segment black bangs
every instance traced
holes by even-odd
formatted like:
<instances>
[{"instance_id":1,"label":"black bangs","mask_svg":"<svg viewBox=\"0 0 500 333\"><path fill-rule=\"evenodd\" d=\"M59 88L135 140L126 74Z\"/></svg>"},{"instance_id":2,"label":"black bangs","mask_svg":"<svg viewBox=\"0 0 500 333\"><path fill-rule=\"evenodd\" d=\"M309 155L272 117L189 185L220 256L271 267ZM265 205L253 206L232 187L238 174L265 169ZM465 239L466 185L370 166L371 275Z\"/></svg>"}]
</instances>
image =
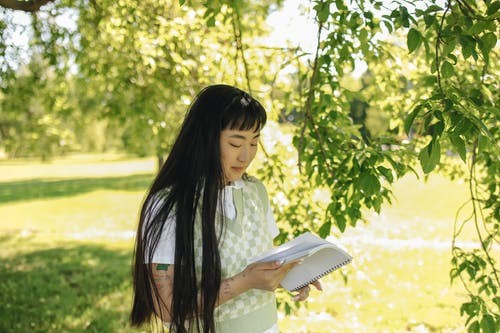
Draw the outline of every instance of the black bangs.
<instances>
[{"instance_id":1,"label":"black bangs","mask_svg":"<svg viewBox=\"0 0 500 333\"><path fill-rule=\"evenodd\" d=\"M248 94L244 93L243 95L239 95L234 97L229 105L223 110L221 121L221 129L231 129L246 130L255 129L256 132L263 128L266 122L267 118L266 112L262 105L256 100L249 96Z\"/></svg>"}]
</instances>

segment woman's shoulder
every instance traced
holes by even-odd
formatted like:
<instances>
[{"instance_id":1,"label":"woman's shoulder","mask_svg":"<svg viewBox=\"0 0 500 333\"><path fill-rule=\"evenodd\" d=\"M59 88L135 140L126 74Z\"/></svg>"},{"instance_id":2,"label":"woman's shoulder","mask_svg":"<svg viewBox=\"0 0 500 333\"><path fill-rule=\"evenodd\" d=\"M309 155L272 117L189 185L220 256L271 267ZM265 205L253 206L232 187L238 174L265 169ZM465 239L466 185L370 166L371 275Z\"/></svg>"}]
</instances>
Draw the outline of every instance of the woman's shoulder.
<instances>
[{"instance_id":1,"label":"woman's shoulder","mask_svg":"<svg viewBox=\"0 0 500 333\"><path fill-rule=\"evenodd\" d=\"M150 202L154 203L157 202L161 202L165 201L170 191L168 188L163 188L151 194L150 198Z\"/></svg>"},{"instance_id":2,"label":"woman's shoulder","mask_svg":"<svg viewBox=\"0 0 500 333\"><path fill-rule=\"evenodd\" d=\"M253 188L258 194L260 196L267 199L267 190L265 186L261 180L253 176L247 175L246 175L241 179L245 182L245 186Z\"/></svg>"},{"instance_id":3,"label":"woman's shoulder","mask_svg":"<svg viewBox=\"0 0 500 333\"><path fill-rule=\"evenodd\" d=\"M242 177L242 181L247 185L259 187L265 187L261 180L251 175L246 174Z\"/></svg>"},{"instance_id":4,"label":"woman's shoulder","mask_svg":"<svg viewBox=\"0 0 500 333\"><path fill-rule=\"evenodd\" d=\"M254 176L248 174L244 174L244 177L243 175L242 180L247 182L254 183L259 183L260 181L259 179Z\"/></svg>"},{"instance_id":5,"label":"woman's shoulder","mask_svg":"<svg viewBox=\"0 0 500 333\"><path fill-rule=\"evenodd\" d=\"M169 193L169 189L163 188L165 189L162 189L152 193L146 198L144 203L146 210L154 215L158 213L161 208L162 207L163 207L166 202Z\"/></svg>"}]
</instances>

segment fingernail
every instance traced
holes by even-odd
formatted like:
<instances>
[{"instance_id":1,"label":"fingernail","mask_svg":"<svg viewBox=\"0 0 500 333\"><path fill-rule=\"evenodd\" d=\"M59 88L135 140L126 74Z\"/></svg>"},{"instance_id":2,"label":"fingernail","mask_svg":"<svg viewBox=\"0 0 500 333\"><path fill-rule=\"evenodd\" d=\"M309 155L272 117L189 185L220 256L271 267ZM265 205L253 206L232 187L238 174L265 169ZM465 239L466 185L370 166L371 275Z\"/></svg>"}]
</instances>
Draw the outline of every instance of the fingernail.
<instances>
[{"instance_id":1,"label":"fingernail","mask_svg":"<svg viewBox=\"0 0 500 333\"><path fill-rule=\"evenodd\" d=\"M293 302L294 301L298 301L299 299L299 295L295 295L297 296L292 297Z\"/></svg>"},{"instance_id":2,"label":"fingernail","mask_svg":"<svg viewBox=\"0 0 500 333\"><path fill-rule=\"evenodd\" d=\"M276 265L280 266L286 261L284 260L278 260L280 261L276 261Z\"/></svg>"}]
</instances>

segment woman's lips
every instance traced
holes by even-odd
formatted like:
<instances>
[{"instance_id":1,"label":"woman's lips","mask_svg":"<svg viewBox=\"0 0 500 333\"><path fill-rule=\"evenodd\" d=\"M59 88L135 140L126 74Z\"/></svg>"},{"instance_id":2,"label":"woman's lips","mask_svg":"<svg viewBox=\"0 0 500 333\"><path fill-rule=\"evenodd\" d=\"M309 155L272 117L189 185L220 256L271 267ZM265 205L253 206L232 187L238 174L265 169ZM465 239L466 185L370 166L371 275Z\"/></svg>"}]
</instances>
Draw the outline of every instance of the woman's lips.
<instances>
[{"instance_id":1,"label":"woman's lips","mask_svg":"<svg viewBox=\"0 0 500 333\"><path fill-rule=\"evenodd\" d=\"M245 169L244 167L232 167L233 170L239 173L243 172Z\"/></svg>"}]
</instances>

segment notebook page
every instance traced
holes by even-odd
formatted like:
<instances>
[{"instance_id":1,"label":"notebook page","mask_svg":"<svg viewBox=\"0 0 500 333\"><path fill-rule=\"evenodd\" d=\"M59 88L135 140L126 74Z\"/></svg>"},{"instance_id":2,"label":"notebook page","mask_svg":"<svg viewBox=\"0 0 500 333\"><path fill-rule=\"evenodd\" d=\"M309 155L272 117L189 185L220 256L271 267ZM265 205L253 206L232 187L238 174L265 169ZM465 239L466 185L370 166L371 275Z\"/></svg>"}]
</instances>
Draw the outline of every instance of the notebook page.
<instances>
[{"instance_id":1,"label":"notebook page","mask_svg":"<svg viewBox=\"0 0 500 333\"><path fill-rule=\"evenodd\" d=\"M303 262L290 270L286 277L282 280L281 285L288 290L293 290L320 278L322 276L342 266L353 258L343 251L337 248L325 247L318 251L313 255L306 257Z\"/></svg>"},{"instance_id":2,"label":"notebook page","mask_svg":"<svg viewBox=\"0 0 500 333\"><path fill-rule=\"evenodd\" d=\"M278 247L266 252L259 256L251 259L249 262L251 263L256 262L260 262L279 261L283 260L287 262L306 256L311 253L315 252L319 248L326 246L330 246L330 243L321 239L316 238L310 234L307 233L300 236L295 239L284 244Z\"/></svg>"}]
</instances>

